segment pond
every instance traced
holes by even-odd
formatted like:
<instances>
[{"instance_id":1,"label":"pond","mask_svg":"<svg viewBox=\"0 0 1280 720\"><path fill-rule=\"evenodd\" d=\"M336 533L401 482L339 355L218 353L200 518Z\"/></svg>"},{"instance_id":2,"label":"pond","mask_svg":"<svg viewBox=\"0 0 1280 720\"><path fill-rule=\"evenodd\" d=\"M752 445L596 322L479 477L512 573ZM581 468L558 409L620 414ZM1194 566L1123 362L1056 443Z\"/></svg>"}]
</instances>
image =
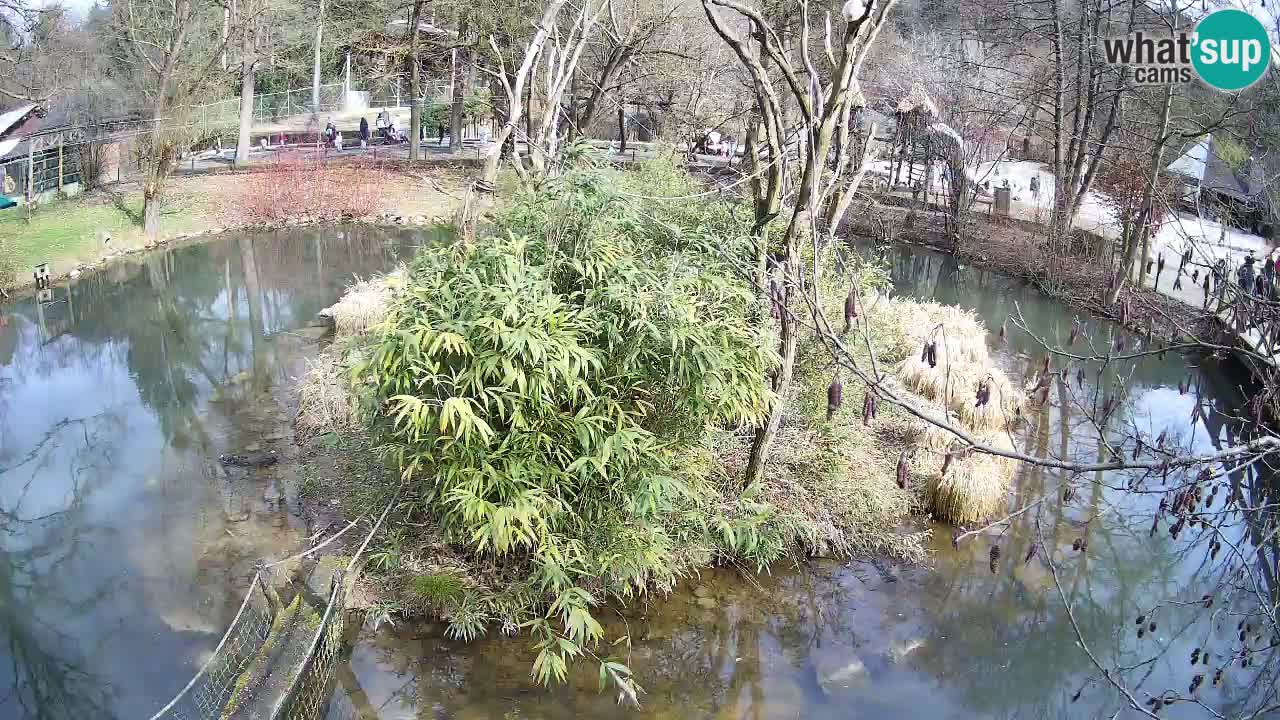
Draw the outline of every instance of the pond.
<instances>
[{"instance_id":1,"label":"pond","mask_svg":"<svg viewBox=\"0 0 1280 720\"><path fill-rule=\"evenodd\" d=\"M308 532L297 514L287 465L248 479L224 470L217 455L257 445L264 451L291 446L291 378L304 368L312 319L356 276L382 271L410 253L424 234L336 227L225 237L211 242L175 247L122 261L52 290L50 303L27 297L0 308L0 718L147 718L182 687L216 644L239 604L255 560L296 548Z\"/></svg>"},{"instance_id":2,"label":"pond","mask_svg":"<svg viewBox=\"0 0 1280 720\"><path fill-rule=\"evenodd\" d=\"M146 255L54 289L52 304L26 299L0 307L0 524L0 718L146 718L187 681L225 630L257 559L294 550L314 531L300 516L290 462L246 478L217 463L219 452L274 448L290 460L291 383L314 351L312 318L355 277L386 269L435 235L336 228L234 236ZM977 538L952 549L950 527L934 527L931 567L902 567L883 562L820 560L751 577L732 570L710 570L647 606L607 614L609 636L630 635L631 648L619 647L645 689L642 711L623 711L589 672L575 673L567 685L544 690L529 677L530 641L491 636L470 644L448 640L441 625L401 623L363 630L338 674L332 718L821 718L1109 717L1120 706L1082 649L1058 590L1069 599L1086 645L1104 665L1138 665L1129 677L1140 697L1189 683L1188 654L1216 637L1224 649L1236 623L1212 628L1186 606L1156 609L1157 631L1136 638L1134 617L1164 598L1197 600L1218 582L1219 566L1205 561L1203 546L1148 533L1159 496L1124 493L1125 476L1074 478L1075 497L1063 501L1064 472L1028 468L1018 477L1010 509L1046 496L1039 513L1023 513L1001 537ZM1228 369L1171 354L1088 372L1083 387L1056 385L1048 408L1029 413L1021 447L1034 454L1092 460L1100 455L1095 431L1063 398L1100 398L1126 389L1114 427L1135 426L1205 451L1243 432L1234 415L1242 397ZM904 246L887 255L898 293L973 308L993 331L1019 308L1034 333L1064 341L1074 314L1015 281L959 266L949 257ZM1201 700L1216 706L1274 691L1272 677L1252 670L1231 672L1221 688L1201 687ZM1011 325L1008 345L992 345L1000 362L1020 382L1039 361L1040 348ZM1059 582L1041 557L1022 563L1029 545L1050 546ZM1090 337L1105 344L1113 326L1089 320ZM1185 704L1166 710L1166 717L1198 716L1204 712ZM987 553L995 540L1005 560L992 574ZM1070 549L1084 537L1086 552Z\"/></svg>"}]
</instances>

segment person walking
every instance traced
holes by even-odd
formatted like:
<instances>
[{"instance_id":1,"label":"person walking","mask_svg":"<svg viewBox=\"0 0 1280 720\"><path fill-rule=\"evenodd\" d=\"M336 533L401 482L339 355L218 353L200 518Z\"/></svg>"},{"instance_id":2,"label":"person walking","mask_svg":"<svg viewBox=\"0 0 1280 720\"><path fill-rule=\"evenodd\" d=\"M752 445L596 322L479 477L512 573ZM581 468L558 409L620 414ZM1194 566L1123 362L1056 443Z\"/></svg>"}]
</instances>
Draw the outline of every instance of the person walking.
<instances>
[{"instance_id":1,"label":"person walking","mask_svg":"<svg viewBox=\"0 0 1280 720\"><path fill-rule=\"evenodd\" d=\"M1030 178L1029 185L1029 189L1033 199L1033 202L1038 205L1040 189L1039 173L1037 173ZM1158 272L1157 274L1157 283L1158 281Z\"/></svg>"},{"instance_id":2,"label":"person walking","mask_svg":"<svg viewBox=\"0 0 1280 720\"><path fill-rule=\"evenodd\" d=\"M366 117L360 117L359 130L359 134L360 144L362 148L367 147L370 139L370 128Z\"/></svg>"},{"instance_id":3,"label":"person walking","mask_svg":"<svg viewBox=\"0 0 1280 720\"><path fill-rule=\"evenodd\" d=\"M1256 262L1251 250L1247 255L1242 264L1237 270L1237 279L1239 287L1246 293L1251 292L1254 285L1255 272L1254 265Z\"/></svg>"},{"instance_id":4,"label":"person walking","mask_svg":"<svg viewBox=\"0 0 1280 720\"><path fill-rule=\"evenodd\" d=\"M1270 255L1263 258L1260 269L1259 278L1259 285L1263 290L1258 295L1269 300L1274 298L1275 290L1275 282L1276 274L1275 265Z\"/></svg>"},{"instance_id":5,"label":"person walking","mask_svg":"<svg viewBox=\"0 0 1280 720\"><path fill-rule=\"evenodd\" d=\"M1157 268L1153 285L1153 286L1158 291L1159 280L1165 265L1165 260L1162 253L1158 255ZM1036 191L1033 188L1033 195Z\"/></svg>"}]
</instances>

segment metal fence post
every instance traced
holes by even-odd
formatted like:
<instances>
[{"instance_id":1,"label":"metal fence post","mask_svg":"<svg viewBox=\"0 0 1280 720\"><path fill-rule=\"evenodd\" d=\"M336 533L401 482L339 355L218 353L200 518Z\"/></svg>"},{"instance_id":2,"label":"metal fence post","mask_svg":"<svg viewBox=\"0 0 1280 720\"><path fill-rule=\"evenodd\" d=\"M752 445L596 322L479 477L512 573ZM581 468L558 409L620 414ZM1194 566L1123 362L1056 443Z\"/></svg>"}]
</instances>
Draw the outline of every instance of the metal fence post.
<instances>
[{"instance_id":1,"label":"metal fence post","mask_svg":"<svg viewBox=\"0 0 1280 720\"><path fill-rule=\"evenodd\" d=\"M26 200L26 210L27 220L30 221L32 209L31 207L34 200L34 140L28 139L27 175Z\"/></svg>"}]
</instances>

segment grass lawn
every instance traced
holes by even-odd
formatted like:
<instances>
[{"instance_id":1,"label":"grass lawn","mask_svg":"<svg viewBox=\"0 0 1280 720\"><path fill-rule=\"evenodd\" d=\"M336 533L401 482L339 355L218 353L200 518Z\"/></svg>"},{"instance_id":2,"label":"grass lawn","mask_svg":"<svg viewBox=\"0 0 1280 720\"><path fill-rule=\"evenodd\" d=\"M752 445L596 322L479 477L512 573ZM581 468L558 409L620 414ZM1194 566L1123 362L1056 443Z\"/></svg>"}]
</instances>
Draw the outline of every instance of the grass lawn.
<instances>
[{"instance_id":1,"label":"grass lawn","mask_svg":"<svg viewBox=\"0 0 1280 720\"><path fill-rule=\"evenodd\" d=\"M50 262L55 273L62 273L81 262L93 262L111 250L136 248L145 243L141 227L142 201L140 189L111 195L101 192L38 205L28 224L24 207L16 207L0 212L0 238L14 245L19 277L27 275L30 267L42 262ZM161 215L161 237L192 231L201 225L203 219L184 194L175 193L165 205ZM100 239L110 233L110 247L103 246Z\"/></svg>"},{"instance_id":2,"label":"grass lawn","mask_svg":"<svg viewBox=\"0 0 1280 720\"><path fill-rule=\"evenodd\" d=\"M26 211L23 207L12 208L0 214L0 236L14 243L17 263L21 271L41 262L75 261L92 259L101 252L99 233L110 233L114 243L116 238L122 239L136 228L129 216L99 195L44 204L36 208L29 224L26 220ZM141 204L139 196L137 205L139 212Z\"/></svg>"}]
</instances>

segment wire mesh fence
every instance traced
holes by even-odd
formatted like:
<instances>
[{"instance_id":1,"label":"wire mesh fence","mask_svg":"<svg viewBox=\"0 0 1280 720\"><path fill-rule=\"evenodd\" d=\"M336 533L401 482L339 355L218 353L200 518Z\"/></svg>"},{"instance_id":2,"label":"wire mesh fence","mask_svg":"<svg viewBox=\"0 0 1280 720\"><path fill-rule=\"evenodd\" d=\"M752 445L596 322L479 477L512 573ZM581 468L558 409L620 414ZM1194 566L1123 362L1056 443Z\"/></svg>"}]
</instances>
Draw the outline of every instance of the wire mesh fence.
<instances>
[{"instance_id":1,"label":"wire mesh fence","mask_svg":"<svg viewBox=\"0 0 1280 720\"><path fill-rule=\"evenodd\" d=\"M345 585L341 572L334 575L328 604L307 654L288 689L272 714L272 720L318 720L325 717L343 644L343 636L345 613Z\"/></svg>"},{"instance_id":2,"label":"wire mesh fence","mask_svg":"<svg viewBox=\"0 0 1280 720\"><path fill-rule=\"evenodd\" d=\"M263 577L258 573L254 578L239 612L208 662L173 700L149 720L220 720L227 716L232 698L254 660L264 648L277 612L266 596ZM272 720L319 720L325 718L343 645L345 617L345 586L340 572L334 578L327 604L315 633L308 636L308 645L301 661L288 666L271 668L271 672L285 674L290 679L286 690L275 704L271 714Z\"/></svg>"},{"instance_id":3,"label":"wire mesh fence","mask_svg":"<svg viewBox=\"0 0 1280 720\"><path fill-rule=\"evenodd\" d=\"M21 156L0 163L0 194L12 197L27 197L29 187L33 195L56 190L81 183L81 151L79 146L60 146L35 152L28 156Z\"/></svg>"},{"instance_id":4,"label":"wire mesh fence","mask_svg":"<svg viewBox=\"0 0 1280 720\"><path fill-rule=\"evenodd\" d=\"M339 83L320 85L317 103L313 103L313 88L309 87L271 93L258 94L254 96L254 122L271 122L283 118L306 114L338 111L343 108L345 100L344 84ZM239 96L191 107L191 118L193 123L206 126L235 124L239 121L241 102Z\"/></svg>"},{"instance_id":5,"label":"wire mesh fence","mask_svg":"<svg viewBox=\"0 0 1280 720\"><path fill-rule=\"evenodd\" d=\"M237 681L247 666L260 650L270 631L274 616L274 610L266 595L261 575L255 575L239 611L208 662L176 697L150 720L206 720L222 717L224 708L234 692Z\"/></svg>"}]
</instances>

